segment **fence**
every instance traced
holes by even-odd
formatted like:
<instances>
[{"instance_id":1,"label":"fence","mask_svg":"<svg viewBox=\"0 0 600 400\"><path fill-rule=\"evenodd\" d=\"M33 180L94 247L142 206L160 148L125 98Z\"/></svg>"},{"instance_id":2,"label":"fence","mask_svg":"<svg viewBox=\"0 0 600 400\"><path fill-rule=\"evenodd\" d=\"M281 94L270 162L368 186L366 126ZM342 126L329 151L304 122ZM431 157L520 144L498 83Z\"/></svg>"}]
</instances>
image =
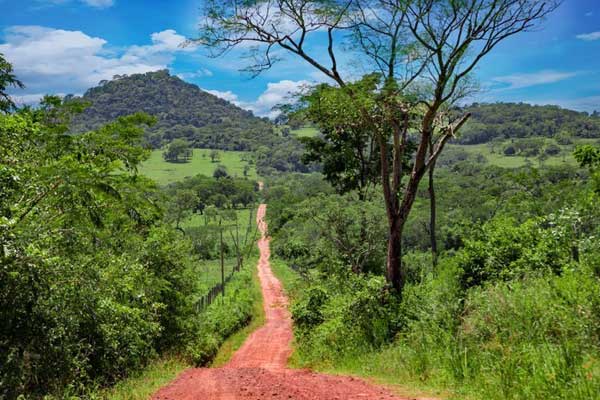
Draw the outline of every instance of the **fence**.
<instances>
[{"instance_id":1,"label":"fence","mask_svg":"<svg viewBox=\"0 0 600 400\"><path fill-rule=\"evenodd\" d=\"M199 299L197 301L195 305L196 312L200 313L213 303L218 297L220 295L224 296L225 292L225 287L230 281L233 278L234 274L240 270L240 263L237 261L236 265L228 275L219 283L215 285L204 295Z\"/></svg>"}]
</instances>

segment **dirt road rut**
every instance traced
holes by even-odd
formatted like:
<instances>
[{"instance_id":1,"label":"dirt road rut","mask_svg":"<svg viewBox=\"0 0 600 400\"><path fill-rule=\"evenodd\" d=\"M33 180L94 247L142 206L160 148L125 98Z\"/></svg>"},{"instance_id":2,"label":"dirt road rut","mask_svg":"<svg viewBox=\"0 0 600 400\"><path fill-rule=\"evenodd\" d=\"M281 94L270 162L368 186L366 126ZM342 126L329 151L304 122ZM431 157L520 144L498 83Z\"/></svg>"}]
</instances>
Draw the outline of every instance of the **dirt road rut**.
<instances>
[{"instance_id":1,"label":"dirt road rut","mask_svg":"<svg viewBox=\"0 0 600 400\"><path fill-rule=\"evenodd\" d=\"M292 328L291 318L287 307L288 303L280 282L272 273L269 262L270 250L265 219L266 205L259 206L257 221L262 236L258 243L260 258L258 265L258 271L263 294L266 319L265 325L254 332L234 355L226 366L212 369L202 368L187 370L171 383L153 395L152 400L235 400L239 399L254 400L264 399L307 400L341 400L370 399L407 400L395 396L385 389L371 385L360 379L319 374L304 370L293 370L285 368L291 352Z\"/></svg>"}]
</instances>

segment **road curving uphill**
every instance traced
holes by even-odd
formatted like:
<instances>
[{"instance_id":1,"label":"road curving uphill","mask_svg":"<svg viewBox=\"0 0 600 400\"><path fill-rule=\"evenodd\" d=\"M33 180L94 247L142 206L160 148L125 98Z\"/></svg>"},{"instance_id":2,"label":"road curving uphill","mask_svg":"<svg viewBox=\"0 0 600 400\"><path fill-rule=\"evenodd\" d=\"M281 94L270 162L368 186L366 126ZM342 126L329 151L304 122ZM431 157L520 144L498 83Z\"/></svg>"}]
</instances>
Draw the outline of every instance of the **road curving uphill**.
<instances>
[{"instance_id":1,"label":"road curving uphill","mask_svg":"<svg viewBox=\"0 0 600 400\"><path fill-rule=\"evenodd\" d=\"M288 358L291 354L292 322L288 307L288 302L280 282L274 275L269 264L270 250L265 218L267 205L261 204L257 214L257 223L261 233L261 238L258 243L260 254L258 270L264 301L264 309L266 316L266 324L254 332L234 355L228 364L221 368L199 368L187 370L171 383L153 395L152 400L235 400L239 399L254 400L264 399L309 400L352 400L357 399L380 400L407 400L396 396L386 389L369 384L361 379L320 374L305 370L295 370L286 368Z\"/></svg>"}]
</instances>

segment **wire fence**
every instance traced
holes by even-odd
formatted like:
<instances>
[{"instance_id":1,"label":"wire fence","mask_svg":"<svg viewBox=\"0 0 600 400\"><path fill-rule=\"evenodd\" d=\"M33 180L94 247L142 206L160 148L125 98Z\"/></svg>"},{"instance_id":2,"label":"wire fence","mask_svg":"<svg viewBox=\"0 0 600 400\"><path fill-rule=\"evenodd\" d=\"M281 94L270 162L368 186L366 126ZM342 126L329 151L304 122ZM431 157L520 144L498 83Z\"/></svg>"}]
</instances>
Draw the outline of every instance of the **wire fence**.
<instances>
[{"instance_id":1,"label":"wire fence","mask_svg":"<svg viewBox=\"0 0 600 400\"><path fill-rule=\"evenodd\" d=\"M223 280L212 287L206 294L202 296L196 301L195 306L196 312L200 313L210 306L220 295L225 296L225 289L227 285L231 280L236 272L239 272L241 267L238 261L229 274L225 276Z\"/></svg>"},{"instance_id":2,"label":"wire fence","mask_svg":"<svg viewBox=\"0 0 600 400\"><path fill-rule=\"evenodd\" d=\"M220 252L221 274L221 282L216 284L204 295L199 298L195 305L196 312L201 313L212 304L220 295L224 298L226 287L233 277L243 266L243 260L248 258L257 239L258 229L257 224L254 228L254 233L252 237L248 236L252 230L253 212L250 212L249 218L249 222L246 234L242 241L240 237L236 218L236 232L235 236L230 230L231 237L234 243L237 255L235 265L231 271L225 276L224 248L223 229L221 224L223 220L219 221L220 233Z\"/></svg>"}]
</instances>

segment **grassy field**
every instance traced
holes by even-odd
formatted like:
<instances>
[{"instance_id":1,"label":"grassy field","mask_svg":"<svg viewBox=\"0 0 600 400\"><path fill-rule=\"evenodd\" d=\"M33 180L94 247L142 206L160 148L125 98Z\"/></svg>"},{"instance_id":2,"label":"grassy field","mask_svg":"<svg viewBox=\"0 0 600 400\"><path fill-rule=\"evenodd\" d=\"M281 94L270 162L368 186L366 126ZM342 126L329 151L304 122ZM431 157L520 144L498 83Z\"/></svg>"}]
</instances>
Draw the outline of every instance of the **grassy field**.
<instances>
[{"instance_id":1,"label":"grassy field","mask_svg":"<svg viewBox=\"0 0 600 400\"><path fill-rule=\"evenodd\" d=\"M313 137L318 135L320 131L316 128L312 127L304 127L295 130L291 130L291 134L294 136L299 137Z\"/></svg>"},{"instance_id":2,"label":"grassy field","mask_svg":"<svg viewBox=\"0 0 600 400\"><path fill-rule=\"evenodd\" d=\"M575 165L575 161L571 152L562 151L564 152L557 156L552 156L541 162L535 157L511 156L507 156L496 150L493 154L488 144L468 145L459 145L449 144L448 148L460 149L465 151L474 157L479 154L484 156L488 163L499 167L508 168L516 168L524 166L529 162L535 167L544 166Z\"/></svg>"},{"instance_id":3,"label":"grassy field","mask_svg":"<svg viewBox=\"0 0 600 400\"><path fill-rule=\"evenodd\" d=\"M240 245L244 246L244 239L248 233L246 247L243 252L254 251L254 244L258 236L255 220L256 212L256 208L251 209L240 209L235 211L237 218ZM198 288L198 296L203 295L215 285L221 281L221 270L220 259L203 260L197 264ZM215 220L207 221L203 215L195 214L181 224L182 228L201 228L202 230L218 237L221 228ZM222 223L224 241L230 249L234 249L235 245L231 235L236 236L236 224L235 220L225 220ZM230 273L236 265L237 261L235 257L231 257L224 260L224 272L226 277Z\"/></svg>"},{"instance_id":4,"label":"grassy field","mask_svg":"<svg viewBox=\"0 0 600 400\"><path fill-rule=\"evenodd\" d=\"M561 149L561 153L555 156L551 156L542 161L537 157L526 157L517 155L513 156L507 156L502 153L502 149L510 143L508 141L494 146L494 151L489 143L473 145L463 145L449 144L447 149L459 150L463 150L472 156L482 155L490 164L505 168L516 168L524 166L530 163L535 167L548 166L577 165L573 155L573 151L577 145L589 144L593 144L597 143L598 139L576 139L573 144L559 146Z\"/></svg>"},{"instance_id":5,"label":"grassy field","mask_svg":"<svg viewBox=\"0 0 600 400\"><path fill-rule=\"evenodd\" d=\"M149 159L142 164L140 168L141 173L153 179L161 185L165 185L169 183L200 174L211 176L218 165L222 165L226 166L230 175L234 176L243 177L244 167L249 164L241 158L250 153L233 151L223 151L219 150L220 160L214 163L210 159L209 155L212 150L208 149L194 149L191 161L183 163L171 163L164 161L162 154L162 150L154 150ZM257 178L256 169L251 165L248 174L248 178L253 179Z\"/></svg>"}]
</instances>

